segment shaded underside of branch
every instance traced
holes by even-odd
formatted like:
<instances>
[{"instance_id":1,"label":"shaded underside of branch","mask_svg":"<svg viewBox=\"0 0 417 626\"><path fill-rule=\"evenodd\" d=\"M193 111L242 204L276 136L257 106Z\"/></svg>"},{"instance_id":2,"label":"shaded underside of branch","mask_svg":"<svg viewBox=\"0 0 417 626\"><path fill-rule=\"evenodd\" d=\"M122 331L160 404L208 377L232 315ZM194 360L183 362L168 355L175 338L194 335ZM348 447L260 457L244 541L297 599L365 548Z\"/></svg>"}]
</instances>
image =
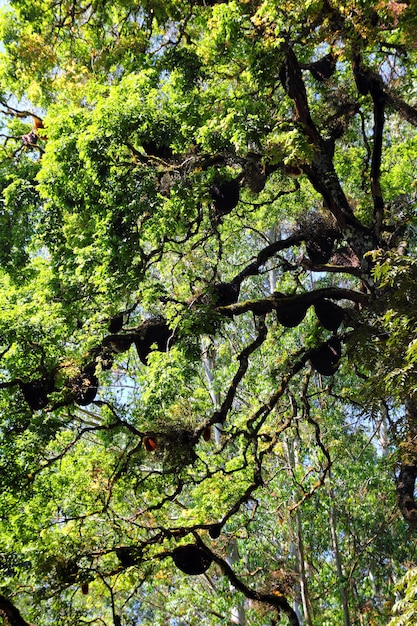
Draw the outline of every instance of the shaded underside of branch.
<instances>
[{"instance_id":1,"label":"shaded underside of branch","mask_svg":"<svg viewBox=\"0 0 417 626\"><path fill-rule=\"evenodd\" d=\"M0 595L0 617L3 616L7 619L6 623L10 626L31 626L21 615L19 610L16 607L9 599L2 595Z\"/></svg>"}]
</instances>

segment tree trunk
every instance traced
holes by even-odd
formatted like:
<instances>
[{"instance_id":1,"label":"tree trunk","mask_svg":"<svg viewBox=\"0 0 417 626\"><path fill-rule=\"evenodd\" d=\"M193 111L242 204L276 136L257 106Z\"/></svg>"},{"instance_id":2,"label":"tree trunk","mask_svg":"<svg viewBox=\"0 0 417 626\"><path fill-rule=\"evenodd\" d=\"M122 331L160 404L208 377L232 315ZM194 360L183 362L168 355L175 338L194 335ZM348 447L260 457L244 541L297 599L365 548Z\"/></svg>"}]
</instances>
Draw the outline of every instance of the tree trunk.
<instances>
[{"instance_id":1,"label":"tree trunk","mask_svg":"<svg viewBox=\"0 0 417 626\"><path fill-rule=\"evenodd\" d=\"M212 342L210 340L202 344L202 362L208 383L208 388L214 409L218 410L220 406L220 396L214 387L214 377L213 373L215 364L215 348ZM221 441L221 437L223 425L220 423L214 425L214 437L216 445L220 447Z\"/></svg>"},{"instance_id":2,"label":"tree trunk","mask_svg":"<svg viewBox=\"0 0 417 626\"><path fill-rule=\"evenodd\" d=\"M382 456L387 457L389 453L389 446L390 442L389 435L389 414L387 406L383 405L381 409L380 416L380 421L378 427L378 438L381 448Z\"/></svg>"},{"instance_id":3,"label":"tree trunk","mask_svg":"<svg viewBox=\"0 0 417 626\"><path fill-rule=\"evenodd\" d=\"M32 626L24 620L19 611L9 599L4 596L0 596L0 618L3 617L6 621L5 623L11 626Z\"/></svg>"},{"instance_id":4,"label":"tree trunk","mask_svg":"<svg viewBox=\"0 0 417 626\"><path fill-rule=\"evenodd\" d=\"M417 449L416 445L417 437L417 405L415 401L408 399L405 404L405 412L407 431L406 439L399 445L400 453L400 464L396 487L397 499L399 507L404 518L413 530L417 528L417 504L414 497L415 485L417 477Z\"/></svg>"},{"instance_id":5,"label":"tree trunk","mask_svg":"<svg viewBox=\"0 0 417 626\"><path fill-rule=\"evenodd\" d=\"M304 543L302 533L301 515L299 508L296 511L296 523L298 564L300 585L301 596L304 618L306 626L314 626L311 618L310 601L308 591L306 571L306 565L304 547Z\"/></svg>"},{"instance_id":6,"label":"tree trunk","mask_svg":"<svg viewBox=\"0 0 417 626\"><path fill-rule=\"evenodd\" d=\"M337 518L336 509L333 503L334 501L334 494L332 488L329 488L330 504L330 525L331 535L335 557L336 568L339 588L340 592L344 618L344 626L350 626L351 623L350 618L348 602L348 596L345 579L343 573L342 562L337 534Z\"/></svg>"},{"instance_id":7,"label":"tree trunk","mask_svg":"<svg viewBox=\"0 0 417 626\"><path fill-rule=\"evenodd\" d=\"M220 397L214 386L215 348L211 342L203 345L202 356L202 361L208 384L209 391L215 411L220 407ZM230 622L242 626L246 626L246 620L244 604L241 603L231 609ZM226 561L232 569L234 564L239 558L237 540L233 539L227 547L227 554ZM214 430L215 442L217 446L221 446L222 423L214 424ZM235 589L230 583L230 588L232 595Z\"/></svg>"},{"instance_id":8,"label":"tree trunk","mask_svg":"<svg viewBox=\"0 0 417 626\"><path fill-rule=\"evenodd\" d=\"M303 615L306 626L313 626L311 614L311 604L309 596L306 569L306 565L304 545L302 530L302 526L301 513L298 507L295 512L296 532L296 542L294 548L294 552L296 559L299 577L300 595ZM284 443L288 463L291 469L295 469L295 467L298 462L298 455L295 443L285 438ZM299 613L299 609L295 608L296 613Z\"/></svg>"},{"instance_id":9,"label":"tree trunk","mask_svg":"<svg viewBox=\"0 0 417 626\"><path fill-rule=\"evenodd\" d=\"M268 272L270 291L271 294L276 291L277 279L277 272L275 267L271 267ZM267 233L267 237L270 244L276 243L277 241L281 239L280 234L276 227L268 230Z\"/></svg>"},{"instance_id":10,"label":"tree trunk","mask_svg":"<svg viewBox=\"0 0 417 626\"><path fill-rule=\"evenodd\" d=\"M242 602L231 609L230 623L235 624L241 626L247 626L244 603ZM227 555L225 560L232 569L234 564L234 563L238 561L240 557L238 551L237 540L233 539L229 544L227 550ZM230 585L230 590L233 595L235 589L231 583Z\"/></svg>"}]
</instances>

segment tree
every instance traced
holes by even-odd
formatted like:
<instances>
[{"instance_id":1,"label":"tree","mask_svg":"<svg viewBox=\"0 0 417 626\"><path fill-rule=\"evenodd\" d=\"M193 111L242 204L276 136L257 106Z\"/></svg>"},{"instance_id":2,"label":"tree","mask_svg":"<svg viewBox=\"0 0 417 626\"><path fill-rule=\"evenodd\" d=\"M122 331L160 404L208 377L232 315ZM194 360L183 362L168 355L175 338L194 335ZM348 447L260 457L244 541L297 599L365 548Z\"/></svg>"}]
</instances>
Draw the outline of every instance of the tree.
<instances>
[{"instance_id":1,"label":"tree","mask_svg":"<svg viewBox=\"0 0 417 626\"><path fill-rule=\"evenodd\" d=\"M413 496L417 474L415 372L417 319L414 290L416 270L415 163L415 4L384 0L279 2L273 0L87 3L16 0L3 11L0 103L2 119L0 288L1 393L0 613L9 624L226 624L387 624L398 578L414 563L417 505Z\"/></svg>"}]
</instances>

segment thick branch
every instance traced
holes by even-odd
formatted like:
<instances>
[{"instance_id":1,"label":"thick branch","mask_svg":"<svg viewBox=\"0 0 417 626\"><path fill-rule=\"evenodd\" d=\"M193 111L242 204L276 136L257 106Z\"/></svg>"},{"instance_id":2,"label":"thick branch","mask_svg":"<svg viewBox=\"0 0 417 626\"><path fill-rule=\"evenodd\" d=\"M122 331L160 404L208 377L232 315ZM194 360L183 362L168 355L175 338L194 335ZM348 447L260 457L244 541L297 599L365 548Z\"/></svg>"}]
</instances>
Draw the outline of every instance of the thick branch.
<instances>
[{"instance_id":1,"label":"thick branch","mask_svg":"<svg viewBox=\"0 0 417 626\"><path fill-rule=\"evenodd\" d=\"M229 314L238 315L251 311L257 315L262 315L272 311L286 308L290 305L302 305L309 306L325 298L336 300L348 300L365 305L369 304L369 297L365 294L353 290L330 287L319 289L314 291L292 296L284 296L276 292L270 296L261 300L250 300L244 301L224 307L218 307L219 313L226 309Z\"/></svg>"},{"instance_id":2,"label":"thick branch","mask_svg":"<svg viewBox=\"0 0 417 626\"><path fill-rule=\"evenodd\" d=\"M259 432L261 427L282 396L286 393L289 383L292 379L304 366L308 360L310 355L310 351L303 350L293 356L293 365L289 369L288 373L282 377L280 386L277 389L270 397L247 421L246 425L249 433ZM277 432L280 432L289 426L287 420Z\"/></svg>"},{"instance_id":3,"label":"thick branch","mask_svg":"<svg viewBox=\"0 0 417 626\"><path fill-rule=\"evenodd\" d=\"M305 127L305 131L312 143L318 144L321 138L314 124L310 114L306 90L300 66L292 48L286 45L284 62L280 71L280 80L288 96L293 100L297 119L303 123Z\"/></svg>"},{"instance_id":4,"label":"thick branch","mask_svg":"<svg viewBox=\"0 0 417 626\"><path fill-rule=\"evenodd\" d=\"M373 102L374 125L373 132L373 145L371 171L370 177L371 189L374 205L374 233L379 240L382 227L384 204L380 182L383 140L383 132L385 120L385 112L386 96L382 79L377 73L370 69L363 66L360 55L356 55L353 60L353 71L358 90L363 95L370 94Z\"/></svg>"},{"instance_id":5,"label":"thick branch","mask_svg":"<svg viewBox=\"0 0 417 626\"><path fill-rule=\"evenodd\" d=\"M374 138L373 153L371 171L371 187L374 205L374 226L375 234L379 240L381 232L384 208L384 204L380 182L382 153L383 130L385 117L384 115L385 105L384 99L377 95L373 94L374 102Z\"/></svg>"},{"instance_id":6,"label":"thick branch","mask_svg":"<svg viewBox=\"0 0 417 626\"><path fill-rule=\"evenodd\" d=\"M12 603L11 601L4 596L0 595L0 615L2 614L6 617L7 623L11 626L32 626L24 620L19 611Z\"/></svg>"},{"instance_id":7,"label":"thick branch","mask_svg":"<svg viewBox=\"0 0 417 626\"><path fill-rule=\"evenodd\" d=\"M311 117L304 83L299 63L291 47L287 46L285 50L285 60L280 73L280 78L285 90L294 103L296 120L302 123L306 135L314 148L314 155L311 164L303 166L303 170L313 186L322 196L327 207L336 219L350 245L361 259L368 250L376 248L376 243L369 229L362 224L354 215L333 166L332 151L332 146L325 142L316 127Z\"/></svg>"},{"instance_id":8,"label":"thick branch","mask_svg":"<svg viewBox=\"0 0 417 626\"><path fill-rule=\"evenodd\" d=\"M387 106L393 109L399 113L404 119L414 126L417 126L417 109L414 107L406 103L400 98L394 94L386 91L386 100Z\"/></svg>"},{"instance_id":9,"label":"thick branch","mask_svg":"<svg viewBox=\"0 0 417 626\"><path fill-rule=\"evenodd\" d=\"M306 239L306 235L301 232L300 233L294 234L285 239L276 241L262 249L258 254L255 260L247 266L236 276L232 282L239 284L247 277L259 274L260 267L261 267L271 258L279 252L287 249L294 245L297 245Z\"/></svg>"},{"instance_id":10,"label":"thick branch","mask_svg":"<svg viewBox=\"0 0 417 626\"><path fill-rule=\"evenodd\" d=\"M412 528L417 528L417 506L414 497L414 490L417 477L417 466L414 465L405 464L401 466L399 475L397 480L396 491L398 504L404 518Z\"/></svg>"}]
</instances>

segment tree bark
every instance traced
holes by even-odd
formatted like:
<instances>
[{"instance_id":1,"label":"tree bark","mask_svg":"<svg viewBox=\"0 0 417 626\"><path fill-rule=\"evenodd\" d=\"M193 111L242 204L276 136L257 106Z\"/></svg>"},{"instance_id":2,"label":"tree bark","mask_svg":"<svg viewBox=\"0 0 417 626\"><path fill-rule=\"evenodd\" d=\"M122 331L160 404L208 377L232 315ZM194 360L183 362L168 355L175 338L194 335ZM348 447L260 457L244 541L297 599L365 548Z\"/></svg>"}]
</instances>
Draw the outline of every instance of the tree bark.
<instances>
[{"instance_id":1,"label":"tree bark","mask_svg":"<svg viewBox=\"0 0 417 626\"><path fill-rule=\"evenodd\" d=\"M396 484L396 492L398 505L404 518L412 529L417 529L417 505L414 494L417 475L417 450L415 441L417 440L417 404L413 399L408 399L405 404L405 413L407 429L406 439L400 445L400 466Z\"/></svg>"},{"instance_id":2,"label":"tree bark","mask_svg":"<svg viewBox=\"0 0 417 626\"><path fill-rule=\"evenodd\" d=\"M299 508L297 508L295 516L296 520L297 546L298 563L300 584L301 596L304 618L306 626L313 626L310 607L311 605L308 590L306 570L306 566L304 544L302 533L301 517Z\"/></svg>"},{"instance_id":3,"label":"tree bark","mask_svg":"<svg viewBox=\"0 0 417 626\"><path fill-rule=\"evenodd\" d=\"M288 619L290 626L300 626L300 621L296 613L285 597L279 594L269 593L263 593L255 590L249 587L238 577L230 566L228 562L209 549L203 542L200 537L196 536L198 544L212 557L213 561L217 563L234 588L243 593L246 598L267 604L275 608L280 616L283 611Z\"/></svg>"},{"instance_id":4,"label":"tree bark","mask_svg":"<svg viewBox=\"0 0 417 626\"><path fill-rule=\"evenodd\" d=\"M9 626L32 626L24 620L19 611L10 600L3 596L0 596L0 615L5 617Z\"/></svg>"}]
</instances>

